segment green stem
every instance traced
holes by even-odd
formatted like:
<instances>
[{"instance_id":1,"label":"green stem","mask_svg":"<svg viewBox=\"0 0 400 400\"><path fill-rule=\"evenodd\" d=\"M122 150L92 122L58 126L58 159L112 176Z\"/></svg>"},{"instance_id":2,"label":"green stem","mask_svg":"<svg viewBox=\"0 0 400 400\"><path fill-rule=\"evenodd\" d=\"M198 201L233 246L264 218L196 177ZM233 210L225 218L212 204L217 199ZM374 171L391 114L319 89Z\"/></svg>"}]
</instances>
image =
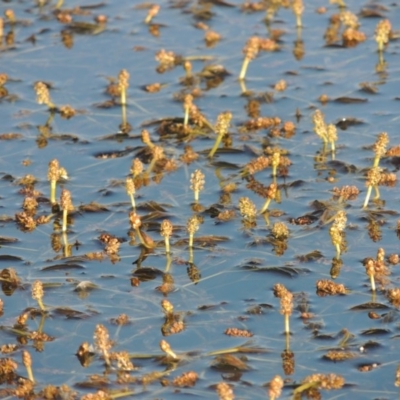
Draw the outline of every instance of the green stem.
<instances>
[{"instance_id":1,"label":"green stem","mask_svg":"<svg viewBox=\"0 0 400 400\"><path fill-rule=\"evenodd\" d=\"M239 80L244 80L245 78L246 73L250 60L249 58L245 57L243 61L243 62L239 77Z\"/></svg>"},{"instance_id":2,"label":"green stem","mask_svg":"<svg viewBox=\"0 0 400 400\"><path fill-rule=\"evenodd\" d=\"M268 208L271 201L271 200L269 197L264 204L260 212L260 214L262 214L266 211L267 211Z\"/></svg>"},{"instance_id":3,"label":"green stem","mask_svg":"<svg viewBox=\"0 0 400 400\"><path fill-rule=\"evenodd\" d=\"M68 210L66 209L64 209L63 212L62 230L64 232L68 231L67 230L67 222Z\"/></svg>"},{"instance_id":4,"label":"green stem","mask_svg":"<svg viewBox=\"0 0 400 400\"><path fill-rule=\"evenodd\" d=\"M371 289L374 293L376 291L376 287L375 282L374 275L371 274L370 277Z\"/></svg>"},{"instance_id":5,"label":"green stem","mask_svg":"<svg viewBox=\"0 0 400 400\"><path fill-rule=\"evenodd\" d=\"M371 195L372 187L372 185L369 185L367 190L367 194L364 202L363 208L365 209L368 205L369 199Z\"/></svg>"},{"instance_id":6,"label":"green stem","mask_svg":"<svg viewBox=\"0 0 400 400\"><path fill-rule=\"evenodd\" d=\"M131 193L130 195L132 208L135 209L136 206L135 203L134 195Z\"/></svg>"},{"instance_id":7,"label":"green stem","mask_svg":"<svg viewBox=\"0 0 400 400\"><path fill-rule=\"evenodd\" d=\"M212 158L217 150L221 142L223 135L221 134L219 135L218 135L216 139L213 147L208 156L210 158Z\"/></svg>"},{"instance_id":8,"label":"green stem","mask_svg":"<svg viewBox=\"0 0 400 400\"><path fill-rule=\"evenodd\" d=\"M194 235L195 234L191 233L189 235L189 246L190 248L193 247L193 241Z\"/></svg>"},{"instance_id":9,"label":"green stem","mask_svg":"<svg viewBox=\"0 0 400 400\"><path fill-rule=\"evenodd\" d=\"M56 202L56 180L51 180L50 183L50 200L51 204L55 204Z\"/></svg>"},{"instance_id":10,"label":"green stem","mask_svg":"<svg viewBox=\"0 0 400 400\"><path fill-rule=\"evenodd\" d=\"M290 315L286 314L284 316L285 329L285 333L289 334L290 333L289 320L289 316Z\"/></svg>"}]
</instances>

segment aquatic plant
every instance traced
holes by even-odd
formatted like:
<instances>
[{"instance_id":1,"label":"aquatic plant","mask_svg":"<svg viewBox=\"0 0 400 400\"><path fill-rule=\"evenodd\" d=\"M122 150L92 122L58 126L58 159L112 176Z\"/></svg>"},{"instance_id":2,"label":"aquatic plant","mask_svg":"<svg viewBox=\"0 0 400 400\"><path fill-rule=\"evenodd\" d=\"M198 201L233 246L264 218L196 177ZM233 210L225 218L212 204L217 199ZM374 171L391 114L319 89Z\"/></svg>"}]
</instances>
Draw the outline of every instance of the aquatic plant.
<instances>
[{"instance_id":1,"label":"aquatic plant","mask_svg":"<svg viewBox=\"0 0 400 400\"><path fill-rule=\"evenodd\" d=\"M60 197L60 207L62 210L62 231L65 232L67 231L67 224L68 212L73 211L74 209L72 202L71 195L70 191L66 189L62 189Z\"/></svg>"},{"instance_id":2,"label":"aquatic plant","mask_svg":"<svg viewBox=\"0 0 400 400\"><path fill-rule=\"evenodd\" d=\"M190 185L191 183L190 188L193 192L194 194L194 198L195 202L199 202L199 196L200 192L204 189L205 179L205 177L201 170L197 169L191 174Z\"/></svg>"},{"instance_id":3,"label":"aquatic plant","mask_svg":"<svg viewBox=\"0 0 400 400\"><path fill-rule=\"evenodd\" d=\"M168 220L163 220L161 224L160 233L164 238L165 244L166 254L170 253L170 237L172 233L173 229L173 227L172 223Z\"/></svg>"}]
</instances>

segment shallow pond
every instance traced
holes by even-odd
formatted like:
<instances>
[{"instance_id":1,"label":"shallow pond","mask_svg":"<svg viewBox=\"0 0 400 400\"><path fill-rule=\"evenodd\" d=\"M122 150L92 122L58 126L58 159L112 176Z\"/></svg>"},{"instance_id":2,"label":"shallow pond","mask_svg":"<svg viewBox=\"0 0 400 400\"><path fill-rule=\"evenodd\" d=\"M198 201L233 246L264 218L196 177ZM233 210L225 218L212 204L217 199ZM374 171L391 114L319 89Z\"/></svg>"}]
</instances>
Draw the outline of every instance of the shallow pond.
<instances>
[{"instance_id":1,"label":"shallow pond","mask_svg":"<svg viewBox=\"0 0 400 400\"><path fill-rule=\"evenodd\" d=\"M374 189L367 207L362 208L367 192L366 180L375 156L377 134L387 131L390 141L384 150L399 145L399 47L400 11L398 2L347 2L347 9L315 1L307 2L302 18L304 28L297 28L291 8L280 8L265 22L265 4L223 0L207 1L182 0L158 1L160 10L147 25L144 21L152 4L121 0L115 2L65 1L58 10L55 2L1 1L2 10L13 9L16 21L4 18L4 33L0 50L1 72L8 75L0 97L0 264L4 309L1 319L1 398L79 398L92 393L97 398L135 397L144 399L199 398L230 398L217 393L217 385L225 381L238 399L268 398L268 382L278 374L285 380L281 398L317 396L320 390L323 398L398 398L399 337L398 304L389 300L391 290L400 286L397 260L399 233L399 193L395 182L379 186L380 199L374 199ZM183 98L190 93L199 111L213 126L221 113L229 111L233 118L215 156L208 157L217 135L190 115L188 127L184 128ZM62 232L62 211L50 203L49 162L56 158L69 174L57 182L57 200L63 188L71 192L74 209L68 217L67 233ZM129 219L133 206L124 186L134 159L142 160L145 172L134 178L136 211L142 222L139 232L153 241L146 249ZM242 50L250 36L276 39L276 51L260 51L250 63L244 80L238 80L244 56ZM325 122L338 128L335 152L314 133L313 115L321 109ZM285 332L280 302L273 289L280 282L293 294L289 334ZM341 40L345 22L357 15L366 40L346 47ZM376 24L388 17L393 26L389 43L380 54L374 39ZM29 229L22 219L24 197L34 197L39 205L27 216L48 220ZM399 164L399 151L382 154L379 166L395 180ZM250 167L260 155L270 164L274 154L282 161L274 178L271 166L252 173ZM340 233L340 255L331 241L332 227L343 210L348 220ZM56 109L36 102L35 84L44 81ZM125 68L130 74L126 108L121 106L118 74ZM167 218L173 225L170 255L166 253L159 226ZM315 289L321 279L344 285L345 293L335 295ZM194 170L203 172L205 183L197 203L190 185ZM375 293L362 261L369 257L378 269ZM361 192L342 202L333 190L350 184ZM32 297L33 282L40 280L44 286L43 311ZM331 373L345 378L338 390L320 389ZM20 359L26 350L31 355L35 386L28 386L29 374ZM256 207L256 216L242 216L239 205L247 196ZM162 65L154 58L161 49L174 52L172 65ZM278 189L264 214L259 213L266 201L266 188L274 182ZM199 225L191 247L186 222L195 215ZM93 335L103 325L110 336L104 345ZM273 225L280 222L290 231L287 238L278 237ZM74 107L75 115L68 119L59 114L63 105ZM316 373L325 374L307 388L300 386ZM221 37L208 45L203 38L213 30ZM166 340L176 355L161 352L160 341ZM164 152L152 168L155 144ZM117 251L106 251L109 239L117 239ZM142 141L142 129L149 131L151 144ZM379 247L384 249L384 262L376 260ZM107 15L107 23L94 22L100 15ZM187 145L192 147L195 157L187 158ZM145 86L160 83L153 93ZM280 119L269 124L267 118Z\"/></svg>"}]
</instances>

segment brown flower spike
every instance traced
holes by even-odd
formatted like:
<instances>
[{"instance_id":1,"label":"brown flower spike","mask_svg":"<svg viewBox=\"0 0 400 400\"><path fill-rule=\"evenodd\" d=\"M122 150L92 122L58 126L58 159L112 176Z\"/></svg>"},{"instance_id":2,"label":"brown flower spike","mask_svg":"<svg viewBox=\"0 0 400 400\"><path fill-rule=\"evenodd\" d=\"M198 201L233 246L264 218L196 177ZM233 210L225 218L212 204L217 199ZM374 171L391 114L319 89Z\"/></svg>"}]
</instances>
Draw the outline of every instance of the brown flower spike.
<instances>
[{"instance_id":1,"label":"brown flower spike","mask_svg":"<svg viewBox=\"0 0 400 400\"><path fill-rule=\"evenodd\" d=\"M71 194L69 190L65 189L63 189L60 196L60 206L63 211L62 231L65 232L67 231L67 222L68 212L73 210L74 208L72 203Z\"/></svg>"}]
</instances>

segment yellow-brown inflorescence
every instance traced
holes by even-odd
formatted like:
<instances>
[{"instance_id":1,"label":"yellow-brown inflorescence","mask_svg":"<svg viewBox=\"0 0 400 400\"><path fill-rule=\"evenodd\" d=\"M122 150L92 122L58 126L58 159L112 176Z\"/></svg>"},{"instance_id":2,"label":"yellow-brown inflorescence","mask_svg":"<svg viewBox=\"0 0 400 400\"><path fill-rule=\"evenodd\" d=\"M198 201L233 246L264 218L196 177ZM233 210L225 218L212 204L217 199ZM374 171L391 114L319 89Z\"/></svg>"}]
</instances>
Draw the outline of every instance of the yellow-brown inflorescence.
<instances>
[{"instance_id":1,"label":"yellow-brown inflorescence","mask_svg":"<svg viewBox=\"0 0 400 400\"><path fill-rule=\"evenodd\" d=\"M135 197L134 199L135 191L135 185L133 179L129 177L126 178L125 186L128 196L130 196L132 208L135 209L136 205L135 204Z\"/></svg>"},{"instance_id":2,"label":"yellow-brown inflorescence","mask_svg":"<svg viewBox=\"0 0 400 400\"><path fill-rule=\"evenodd\" d=\"M219 398L219 400L234 400L235 398L233 390L230 385L225 382L221 382L216 385L215 389Z\"/></svg>"},{"instance_id":3,"label":"yellow-brown inflorescence","mask_svg":"<svg viewBox=\"0 0 400 400\"><path fill-rule=\"evenodd\" d=\"M293 0L292 3L292 10L296 17L296 26L298 27L302 27L302 22L301 18L304 10L304 7L303 0Z\"/></svg>"},{"instance_id":4,"label":"yellow-brown inflorescence","mask_svg":"<svg viewBox=\"0 0 400 400\"><path fill-rule=\"evenodd\" d=\"M104 325L100 324L97 324L94 333L94 340L95 348L100 351L103 355L105 362L107 366L110 366L110 352L109 352L112 346L112 342L109 338L109 334L107 329Z\"/></svg>"},{"instance_id":5,"label":"yellow-brown inflorescence","mask_svg":"<svg viewBox=\"0 0 400 400\"><path fill-rule=\"evenodd\" d=\"M120 91L120 95L121 103L122 105L126 105L126 93L129 86L129 79L130 75L126 69L122 69L124 70L121 70L118 76L118 87Z\"/></svg>"},{"instance_id":6,"label":"yellow-brown inflorescence","mask_svg":"<svg viewBox=\"0 0 400 400\"><path fill-rule=\"evenodd\" d=\"M29 380L33 383L35 382L32 369L32 361L30 353L26 350L23 350L22 353L22 361L27 371L28 376Z\"/></svg>"},{"instance_id":7,"label":"yellow-brown inflorescence","mask_svg":"<svg viewBox=\"0 0 400 400\"><path fill-rule=\"evenodd\" d=\"M155 4L153 4L150 8L148 12L144 22L147 24L149 24L153 18L157 15L160 9L160 6Z\"/></svg>"},{"instance_id":8,"label":"yellow-brown inflorescence","mask_svg":"<svg viewBox=\"0 0 400 400\"><path fill-rule=\"evenodd\" d=\"M50 181L50 200L51 204L55 204L56 202L56 185L57 181L61 178L68 179L68 176L66 170L62 167L60 167L58 159L54 159L49 162L48 168L48 172L47 176L49 181Z\"/></svg>"},{"instance_id":9,"label":"yellow-brown inflorescence","mask_svg":"<svg viewBox=\"0 0 400 400\"><path fill-rule=\"evenodd\" d=\"M45 307L42 300L44 295L43 286L42 282L38 280L37 280L33 282L32 287L32 298L37 301L37 302L39 306L42 311L45 311Z\"/></svg>"},{"instance_id":10,"label":"yellow-brown inflorescence","mask_svg":"<svg viewBox=\"0 0 400 400\"><path fill-rule=\"evenodd\" d=\"M62 191L60 197L60 206L63 212L62 231L65 232L67 231L67 221L68 213L69 211L73 211L74 208L72 202L71 195L70 191L66 189L62 189Z\"/></svg>"},{"instance_id":11,"label":"yellow-brown inflorescence","mask_svg":"<svg viewBox=\"0 0 400 400\"><path fill-rule=\"evenodd\" d=\"M143 165L142 161L138 158L134 158L132 161L131 167L130 171L134 178L138 177L143 171Z\"/></svg>"},{"instance_id":12,"label":"yellow-brown inflorescence","mask_svg":"<svg viewBox=\"0 0 400 400\"><path fill-rule=\"evenodd\" d=\"M288 334L290 333L289 324L289 318L292 313L293 309L293 294L288 290L287 290L285 286L281 284L276 284L273 289L275 296L279 298L281 307L280 312L284 316L285 326L285 333Z\"/></svg>"},{"instance_id":13,"label":"yellow-brown inflorescence","mask_svg":"<svg viewBox=\"0 0 400 400\"><path fill-rule=\"evenodd\" d=\"M366 273L370 279L371 286L371 290L374 292L376 291L375 276L375 261L372 259L368 259L365 263L365 267Z\"/></svg>"},{"instance_id":14,"label":"yellow-brown inflorescence","mask_svg":"<svg viewBox=\"0 0 400 400\"><path fill-rule=\"evenodd\" d=\"M346 212L342 210L337 213L334 219L334 221L331 227L330 228L329 232L332 243L334 245L336 249L336 258L339 259L341 254L341 248L343 240L343 235L347 220Z\"/></svg>"},{"instance_id":15,"label":"yellow-brown inflorescence","mask_svg":"<svg viewBox=\"0 0 400 400\"><path fill-rule=\"evenodd\" d=\"M373 150L375 154L374 162L373 163L373 167L378 167L379 165L380 159L385 155L387 146L389 142L389 137L387 133L386 132L383 132L379 133L376 141L373 146Z\"/></svg>"},{"instance_id":16,"label":"yellow-brown inflorescence","mask_svg":"<svg viewBox=\"0 0 400 400\"><path fill-rule=\"evenodd\" d=\"M36 100L38 104L44 104L53 110L57 107L51 102L50 95L48 88L46 84L42 82L37 82L34 87L34 89L36 93Z\"/></svg>"},{"instance_id":17,"label":"yellow-brown inflorescence","mask_svg":"<svg viewBox=\"0 0 400 400\"><path fill-rule=\"evenodd\" d=\"M314 113L312 118L314 126L314 132L320 137L324 144L328 142L327 130L327 126L325 122L323 113L321 111L317 109Z\"/></svg>"},{"instance_id":18,"label":"yellow-brown inflorescence","mask_svg":"<svg viewBox=\"0 0 400 400\"><path fill-rule=\"evenodd\" d=\"M269 386L268 392L269 398L271 400L275 400L279 398L281 394L284 383L283 379L278 375L277 375L270 381Z\"/></svg>"},{"instance_id":19,"label":"yellow-brown inflorescence","mask_svg":"<svg viewBox=\"0 0 400 400\"><path fill-rule=\"evenodd\" d=\"M289 234L289 230L284 222L277 222L273 224L271 231L273 237L279 240L284 240L288 238Z\"/></svg>"},{"instance_id":20,"label":"yellow-brown inflorescence","mask_svg":"<svg viewBox=\"0 0 400 400\"><path fill-rule=\"evenodd\" d=\"M345 294L348 292L343 284L339 284L330 280L323 279L316 281L317 294L320 296L333 295L341 294Z\"/></svg>"},{"instance_id":21,"label":"yellow-brown inflorescence","mask_svg":"<svg viewBox=\"0 0 400 400\"><path fill-rule=\"evenodd\" d=\"M197 217L195 216L193 216L189 218L187 222L187 229L189 236L189 247L193 247L193 242L194 234L199 228L199 221Z\"/></svg>"},{"instance_id":22,"label":"yellow-brown inflorescence","mask_svg":"<svg viewBox=\"0 0 400 400\"><path fill-rule=\"evenodd\" d=\"M172 350L168 342L164 340L161 340L159 344L160 345L160 349L165 353L172 358L176 359L178 358L176 354Z\"/></svg>"},{"instance_id":23,"label":"yellow-brown inflorescence","mask_svg":"<svg viewBox=\"0 0 400 400\"><path fill-rule=\"evenodd\" d=\"M164 238L166 251L167 254L170 253L170 238L172 234L173 228L173 227L172 223L168 220L163 220L161 224L160 233Z\"/></svg>"},{"instance_id":24,"label":"yellow-brown inflorescence","mask_svg":"<svg viewBox=\"0 0 400 400\"><path fill-rule=\"evenodd\" d=\"M267 189L266 194L267 198L260 212L260 214L264 213L268 208L271 201L271 200L275 200L278 188L278 185L274 182L267 187Z\"/></svg>"},{"instance_id":25,"label":"yellow-brown inflorescence","mask_svg":"<svg viewBox=\"0 0 400 400\"><path fill-rule=\"evenodd\" d=\"M152 248L153 244L150 238L146 235L146 236L141 232L140 228L142 223L141 222L140 216L134 211L133 211L129 213L129 219L132 227L135 231L140 240L141 244L147 248Z\"/></svg>"},{"instance_id":26,"label":"yellow-brown inflorescence","mask_svg":"<svg viewBox=\"0 0 400 400\"><path fill-rule=\"evenodd\" d=\"M257 214L257 210L255 204L247 197L241 197L239 200L239 207L240 213L242 217L250 220L255 219Z\"/></svg>"},{"instance_id":27,"label":"yellow-brown inflorescence","mask_svg":"<svg viewBox=\"0 0 400 400\"><path fill-rule=\"evenodd\" d=\"M391 29L391 24L389 20L387 19L383 19L385 20L380 20L377 25L375 31L375 39L378 45L378 49L381 53L384 49L384 47L389 41Z\"/></svg>"},{"instance_id":28,"label":"yellow-brown inflorescence","mask_svg":"<svg viewBox=\"0 0 400 400\"><path fill-rule=\"evenodd\" d=\"M343 387L345 382L344 378L342 376L331 373L332 374L314 374L307 377L303 380L301 385L294 390L294 394L298 395L302 393L310 394L310 396L315 396L311 398L322 398L317 389L330 390L335 390L339 389Z\"/></svg>"},{"instance_id":29,"label":"yellow-brown inflorescence","mask_svg":"<svg viewBox=\"0 0 400 400\"><path fill-rule=\"evenodd\" d=\"M338 198L339 203L342 202L349 200L353 200L356 199L359 193L359 189L355 186L351 186L347 185L339 188L338 187L334 187L332 191L333 191L333 196L334 198Z\"/></svg>"},{"instance_id":30,"label":"yellow-brown inflorescence","mask_svg":"<svg viewBox=\"0 0 400 400\"><path fill-rule=\"evenodd\" d=\"M193 192L194 194L194 198L195 202L198 202L199 198L199 194L204 188L205 181L205 177L201 170L197 169L191 174L190 185L191 183L190 188Z\"/></svg>"},{"instance_id":31,"label":"yellow-brown inflorescence","mask_svg":"<svg viewBox=\"0 0 400 400\"><path fill-rule=\"evenodd\" d=\"M210 152L208 156L211 159L217 150L221 142L223 137L228 133L228 131L232 117L232 113L230 112L223 112L218 115L214 130L217 135L217 137L213 147Z\"/></svg>"},{"instance_id":32,"label":"yellow-brown inflorescence","mask_svg":"<svg viewBox=\"0 0 400 400\"><path fill-rule=\"evenodd\" d=\"M245 45L243 49L244 58L242 66L239 77L239 80L244 80L247 70L248 66L250 62L251 61L256 58L260 48L260 38L255 36L249 38Z\"/></svg>"},{"instance_id":33,"label":"yellow-brown inflorescence","mask_svg":"<svg viewBox=\"0 0 400 400\"><path fill-rule=\"evenodd\" d=\"M368 205L372 190L372 188L374 188L376 193L375 199L378 199L380 195L379 194L379 190L378 186L381 179L381 169L378 165L377 167L373 167L368 170L367 175L366 184L367 188L367 192L365 200L362 208L366 208Z\"/></svg>"}]
</instances>

